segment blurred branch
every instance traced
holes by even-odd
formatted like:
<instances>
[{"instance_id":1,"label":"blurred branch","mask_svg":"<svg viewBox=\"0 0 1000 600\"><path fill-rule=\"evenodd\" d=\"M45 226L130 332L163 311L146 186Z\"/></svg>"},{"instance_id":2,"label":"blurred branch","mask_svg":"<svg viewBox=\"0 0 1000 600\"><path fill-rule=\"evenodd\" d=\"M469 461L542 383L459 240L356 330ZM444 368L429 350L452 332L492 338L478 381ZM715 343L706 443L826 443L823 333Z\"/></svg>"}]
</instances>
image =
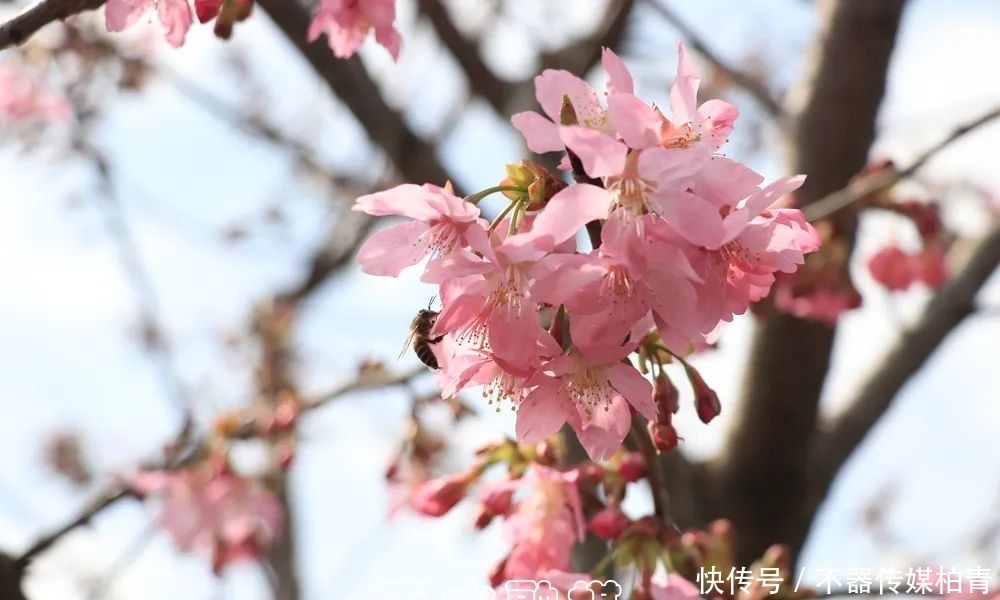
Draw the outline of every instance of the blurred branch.
<instances>
[{"instance_id":1,"label":"blurred branch","mask_svg":"<svg viewBox=\"0 0 1000 600\"><path fill-rule=\"evenodd\" d=\"M926 150L903 170L884 169L869 175L857 178L846 187L806 206L803 210L807 220L814 221L827 217L853 204L888 188L903 179L912 175L938 153L969 133L999 117L1000 117L1000 106L996 106L973 120L955 129L946 137Z\"/></svg>"},{"instance_id":2,"label":"blurred branch","mask_svg":"<svg viewBox=\"0 0 1000 600\"><path fill-rule=\"evenodd\" d=\"M418 5L420 11L432 24L438 37L451 53L467 77L470 90L484 99L501 115L505 112L510 83L500 80L481 58L478 44L470 40L456 27L447 10L440 0L419 0Z\"/></svg>"},{"instance_id":3,"label":"blurred branch","mask_svg":"<svg viewBox=\"0 0 1000 600\"><path fill-rule=\"evenodd\" d=\"M75 517L55 530L42 536L15 560L16 567L22 571L28 566L33 559L50 548L57 542L75 529L88 523L99 513L123 499L135 496L131 491L123 487L112 487L98 495L88 502Z\"/></svg>"},{"instance_id":4,"label":"blurred branch","mask_svg":"<svg viewBox=\"0 0 1000 600\"><path fill-rule=\"evenodd\" d=\"M378 370L371 373L362 373L356 378L343 384L339 385L317 395L303 400L302 405L302 411L313 410L353 392L400 385L407 385L414 379L429 372L425 366L419 366L408 371L394 372L383 370Z\"/></svg>"},{"instance_id":5,"label":"blurred branch","mask_svg":"<svg viewBox=\"0 0 1000 600\"><path fill-rule=\"evenodd\" d=\"M73 15L89 10L97 9L104 4L106 0L43 0L0 26L0 50L21 44L28 40L32 35L45 26L58 20L63 20Z\"/></svg>"},{"instance_id":6,"label":"blurred branch","mask_svg":"<svg viewBox=\"0 0 1000 600\"><path fill-rule=\"evenodd\" d=\"M1000 225L993 228L976 246L964 268L939 291L928 304L921 318L901 336L875 372L871 374L843 413L822 428L821 436L816 440L813 454L817 479L814 491L821 499L842 464L863 440L874 425L885 412L904 385L924 364L951 332L976 311L976 295L1000 264Z\"/></svg>"},{"instance_id":7,"label":"blurred branch","mask_svg":"<svg viewBox=\"0 0 1000 600\"><path fill-rule=\"evenodd\" d=\"M388 160L393 162L401 176L408 181L432 183L442 185L452 178L438 158L436 148L416 135L405 122L401 114L387 104L358 56L343 61L335 57L325 43L309 43L305 37L311 18L310 11L296 0L259 0L258 4L268 15L334 93L351 111L373 142L381 148Z\"/></svg>"},{"instance_id":8,"label":"blurred branch","mask_svg":"<svg viewBox=\"0 0 1000 600\"><path fill-rule=\"evenodd\" d=\"M657 13L674 26L692 49L701 55L717 69L727 76L733 83L747 91L768 114L776 120L781 127L785 124L785 113L780 104L774 97L772 93L760 79L728 63L709 47L702 37L695 32L692 27L670 8L665 0L647 0L647 2Z\"/></svg>"},{"instance_id":9,"label":"blurred branch","mask_svg":"<svg viewBox=\"0 0 1000 600\"><path fill-rule=\"evenodd\" d=\"M733 418L723 452L708 465L713 514L729 516L737 532L735 555L737 564L749 564L775 542L787 543L793 557L799 554L816 512L808 506L810 473L809 452L815 435L820 396L829 371L835 332L831 327L780 313L770 305L762 305L750 350L740 408ZM846 186L866 164L875 133L876 117L885 92L888 71L906 1L857 2L853 0L825 0L817 4L819 31L811 46L799 82L789 94L790 171L809 175L797 195L803 207ZM847 215L833 223L849 243L857 222Z\"/></svg>"}]
</instances>

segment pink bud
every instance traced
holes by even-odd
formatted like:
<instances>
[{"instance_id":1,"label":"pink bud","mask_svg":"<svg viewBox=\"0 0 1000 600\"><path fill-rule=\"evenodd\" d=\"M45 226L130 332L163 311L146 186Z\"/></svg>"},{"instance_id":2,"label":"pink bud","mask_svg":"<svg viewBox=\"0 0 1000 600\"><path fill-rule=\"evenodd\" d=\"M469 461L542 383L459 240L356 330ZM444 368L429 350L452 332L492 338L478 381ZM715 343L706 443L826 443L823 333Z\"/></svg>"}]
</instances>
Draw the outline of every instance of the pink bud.
<instances>
[{"instance_id":1,"label":"pink bud","mask_svg":"<svg viewBox=\"0 0 1000 600\"><path fill-rule=\"evenodd\" d=\"M666 375L667 374L660 372L655 379L654 400L661 415L668 414L676 414L679 409L679 393L676 387Z\"/></svg>"},{"instance_id":2,"label":"pink bud","mask_svg":"<svg viewBox=\"0 0 1000 600\"><path fill-rule=\"evenodd\" d=\"M506 570L507 562L509 557L506 557L495 565L489 574L489 581L491 586L495 588L501 586L504 582L506 578Z\"/></svg>"},{"instance_id":3,"label":"pink bud","mask_svg":"<svg viewBox=\"0 0 1000 600\"><path fill-rule=\"evenodd\" d=\"M717 394L706 383L698 371L692 366L685 364L685 369L695 395L695 402L697 414L702 422L707 424L721 413L721 404Z\"/></svg>"},{"instance_id":4,"label":"pink bud","mask_svg":"<svg viewBox=\"0 0 1000 600\"><path fill-rule=\"evenodd\" d=\"M949 275L949 271L947 262L943 252L936 246L928 246L924 250L917 258L919 271L919 277L924 284L931 288L938 288L946 282Z\"/></svg>"},{"instance_id":5,"label":"pink bud","mask_svg":"<svg viewBox=\"0 0 1000 600\"><path fill-rule=\"evenodd\" d=\"M606 507L594 515L590 520L587 527L598 537L604 540L611 540L615 539L620 535L631 525L631 521L621 510L617 505L612 505Z\"/></svg>"},{"instance_id":6,"label":"pink bud","mask_svg":"<svg viewBox=\"0 0 1000 600\"><path fill-rule=\"evenodd\" d=\"M673 449L677 446L679 438L675 428L669 423L648 422L648 429L654 445L659 452L667 452Z\"/></svg>"},{"instance_id":7,"label":"pink bud","mask_svg":"<svg viewBox=\"0 0 1000 600\"><path fill-rule=\"evenodd\" d=\"M415 490L411 499L411 504L415 510L427 516L440 517L448 512L465 497L468 488L472 480L467 473L456 474L432 479L423 483Z\"/></svg>"},{"instance_id":8,"label":"pink bud","mask_svg":"<svg viewBox=\"0 0 1000 600\"><path fill-rule=\"evenodd\" d=\"M618 469L619 474L627 483L632 483L646 476L646 463L644 457L639 452L628 452L622 456Z\"/></svg>"}]
</instances>

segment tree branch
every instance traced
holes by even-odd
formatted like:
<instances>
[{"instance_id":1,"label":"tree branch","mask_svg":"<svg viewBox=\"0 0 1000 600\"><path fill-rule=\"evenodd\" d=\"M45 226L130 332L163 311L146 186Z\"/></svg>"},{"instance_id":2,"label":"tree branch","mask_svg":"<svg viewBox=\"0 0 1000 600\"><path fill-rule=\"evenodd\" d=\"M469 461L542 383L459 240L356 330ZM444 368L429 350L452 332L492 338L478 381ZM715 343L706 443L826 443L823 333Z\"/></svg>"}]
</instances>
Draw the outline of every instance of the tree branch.
<instances>
[{"instance_id":1,"label":"tree branch","mask_svg":"<svg viewBox=\"0 0 1000 600\"><path fill-rule=\"evenodd\" d=\"M43 0L0 26L0 50L22 44L43 27L58 20L63 20L78 13L96 9L104 4L106 0Z\"/></svg>"},{"instance_id":2,"label":"tree branch","mask_svg":"<svg viewBox=\"0 0 1000 600\"><path fill-rule=\"evenodd\" d=\"M840 467L863 440L911 376L918 371L951 332L977 310L975 300L979 291L1000 265L1000 225L997 225L977 244L964 268L940 290L928 304L919 320L901 336L882 361L879 368L869 376L845 411L822 428L821 435L815 443L814 459L817 479L814 491L817 502L821 500Z\"/></svg>"},{"instance_id":3,"label":"tree branch","mask_svg":"<svg viewBox=\"0 0 1000 600\"><path fill-rule=\"evenodd\" d=\"M912 175L934 156L967 134L999 117L1000 117L1000 106L996 106L977 118L955 129L946 137L925 151L904 170L886 169L855 180L845 188L828 195L804 208L803 211L808 221L815 221L827 217L855 203L886 189L903 179Z\"/></svg>"},{"instance_id":4,"label":"tree branch","mask_svg":"<svg viewBox=\"0 0 1000 600\"><path fill-rule=\"evenodd\" d=\"M408 181L433 183L441 186L452 178L437 157L436 148L414 134L401 115L386 103L376 85L357 56L344 60L336 58L325 43L309 43L305 37L311 18L307 9L295 0L257 0L259 5L303 56L335 95L349 108L373 142L381 148L388 159L394 162L401 176Z\"/></svg>"},{"instance_id":5,"label":"tree branch","mask_svg":"<svg viewBox=\"0 0 1000 600\"><path fill-rule=\"evenodd\" d=\"M828 372L835 331L827 325L801 320L764 305L753 340L742 399L723 452L709 467L716 512L731 518L739 535L736 541L736 563L749 564L774 542L787 543L795 556L804 542L814 513L806 508L809 473L808 453L816 429L819 399ZM875 133L876 115L885 90L887 70L906 1L857 2L853 0L825 0L819 3L821 29L812 47L800 85L789 94L790 112L795 115L790 142L791 171L809 174L797 196L804 206L846 186L865 164ZM847 218L837 222L838 230L850 240L856 224Z\"/></svg>"},{"instance_id":6,"label":"tree branch","mask_svg":"<svg viewBox=\"0 0 1000 600\"><path fill-rule=\"evenodd\" d=\"M726 62L695 32L691 26L687 23L668 6L664 0L647 0L647 2L657 13L674 26L691 47L706 59L719 71L725 74L733 83L747 91L766 112L777 121L779 125L784 125L785 114L780 104L774 97L771 92L760 79Z\"/></svg>"}]
</instances>

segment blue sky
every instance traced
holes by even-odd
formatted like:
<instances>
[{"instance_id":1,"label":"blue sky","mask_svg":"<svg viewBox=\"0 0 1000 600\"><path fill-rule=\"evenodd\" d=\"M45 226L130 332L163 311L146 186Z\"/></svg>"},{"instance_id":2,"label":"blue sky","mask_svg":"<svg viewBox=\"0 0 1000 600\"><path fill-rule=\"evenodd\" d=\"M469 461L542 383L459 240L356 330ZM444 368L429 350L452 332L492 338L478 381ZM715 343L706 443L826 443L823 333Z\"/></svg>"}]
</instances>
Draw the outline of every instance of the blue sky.
<instances>
[{"instance_id":1,"label":"blue sky","mask_svg":"<svg viewBox=\"0 0 1000 600\"><path fill-rule=\"evenodd\" d=\"M85 169L26 158L8 149L0 151L0 169L7 192L0 201L0 262L10 291L0 296L0 363L8 367L0 381L0 443L10 458L0 470L0 548L16 549L73 513L85 496L38 468L39 442L53 428L79 428L97 471L110 476L155 452L176 427L176 414L130 334L136 300L123 278L88 187L93 183ZM249 305L300 276L306 259L334 217L321 189L296 181L289 158L220 124L167 86L157 83L140 96L115 98L95 141L111 155L124 208L160 297L182 373L204 415L247 399L250 377L244 355L220 348L219 335L243 327ZM1000 456L993 449L1000 418L994 374L1000 317L976 316L961 327L912 381L838 482L813 531L804 559L810 567L884 566L918 561L962 567L970 559L960 545L1000 500ZM472 532L470 507L461 507L440 521L404 516L388 522L382 470L407 410L407 399L395 391L353 396L308 417L293 477L307 599L359 593L387 580L475 585L504 551L498 531ZM903 161L1000 98L1000 78L989 76L1000 53L1000 5L971 1L914 0L905 19L875 148ZM182 50L160 49L157 58L235 103L243 101L223 65L233 46L246 54L273 120L314 143L329 165L368 174L377 172L380 159L366 147L360 130L259 14L226 47L197 26ZM393 360L414 311L433 293L409 273L399 280L370 278L351 269L310 299L298 331L303 387L313 391L345 379L365 354ZM747 47L763 52L776 85L794 82L814 24L809 2L719 1L674 4L726 56L736 61ZM393 66L379 47L365 47L364 58L421 133L430 135L448 121L461 86L458 68L443 58L426 27L413 28L412 6L403 1L401 21L410 33L400 66ZM838 335L833 375L824 394L824 411L834 413L903 327L917 315L925 296L920 290L895 298L880 292L859 271L867 305L845 318ZM109 512L38 562L30 584L33 599L82 598L80 582L106 571L153 514L131 504ZM114 583L108 598L266 598L259 575L245 567L215 581L200 558L179 555L159 537ZM466 188L485 188L501 176L501 164L521 159L521 143L485 105L471 104L443 144L444 158ZM740 320L729 331L720 351L699 361L727 408L709 429L684 410L678 424L690 453L706 457L718 448L732 413L751 328ZM635 16L641 39L622 50L639 77L639 90L652 100L664 97L674 66L676 37L646 10ZM927 166L928 176L967 178L1000 189L995 146L1000 126L993 124L958 144ZM530 26L512 21L486 35L487 58L513 78L532 73ZM860 510L889 483L901 488L889 522L900 543L889 551L875 543L860 523ZM263 207L278 203L289 216L287 226L265 229L243 245L226 246L215 233L232 222L254 223ZM485 411L483 420L463 426L453 463L458 467L475 445L512 431L512 417ZM907 228L885 216L865 220L860 246L862 256L889 238L907 239ZM601 0L586 0L549 32L554 44L580 30ZM778 156L733 154L772 178L783 174ZM548 3L512 2L526 22ZM973 234L982 224L956 210L954 225ZM982 300L1000 307L1000 285L994 279ZM457 8L474 12L478 0L462 0ZM755 110L745 97L736 98L746 114Z\"/></svg>"}]
</instances>

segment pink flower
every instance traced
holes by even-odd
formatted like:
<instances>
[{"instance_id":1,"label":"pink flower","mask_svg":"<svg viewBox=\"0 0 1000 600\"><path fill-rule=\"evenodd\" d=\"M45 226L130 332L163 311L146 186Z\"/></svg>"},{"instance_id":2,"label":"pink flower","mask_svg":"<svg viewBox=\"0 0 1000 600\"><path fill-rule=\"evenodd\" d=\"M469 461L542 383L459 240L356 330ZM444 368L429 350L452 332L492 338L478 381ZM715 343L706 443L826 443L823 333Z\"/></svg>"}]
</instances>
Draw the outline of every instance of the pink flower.
<instances>
[{"instance_id":1,"label":"pink flower","mask_svg":"<svg viewBox=\"0 0 1000 600\"><path fill-rule=\"evenodd\" d=\"M398 60L401 43L401 38L394 26L395 16L395 0L321 0L319 9L309 27L308 38L310 42L315 41L323 32L327 34L329 46L337 58L348 58L354 54L367 37L370 31L374 31L376 41L388 51L394 60Z\"/></svg>"},{"instance_id":2,"label":"pink flower","mask_svg":"<svg viewBox=\"0 0 1000 600\"><path fill-rule=\"evenodd\" d=\"M359 197L351 209L375 216L400 215L415 220L383 229L371 236L358 251L358 260L363 271L370 274L395 277L405 268L416 264L429 255L433 260L446 257L458 248L467 245L472 237L485 240L486 234L479 218L479 208L454 195L449 189L427 184L422 186L404 184L389 190Z\"/></svg>"},{"instance_id":3,"label":"pink flower","mask_svg":"<svg viewBox=\"0 0 1000 600\"><path fill-rule=\"evenodd\" d=\"M105 10L106 27L109 31L118 32L128 28L135 24L143 14L155 7L160 23L166 30L165 37L168 43L176 48L183 45L187 32L193 22L192 9L186 0L108 0Z\"/></svg>"},{"instance_id":4,"label":"pink flower","mask_svg":"<svg viewBox=\"0 0 1000 600\"><path fill-rule=\"evenodd\" d=\"M538 443L555 433L567 422L575 429L582 445L593 460L606 460L617 451L631 427L631 406L650 420L656 419L657 410L652 398L653 392L652 384L633 367L620 362L634 347L612 346L582 350L572 349L568 355L561 355L549 360L528 384L536 386L519 405L516 424L517 438L526 443Z\"/></svg>"},{"instance_id":5,"label":"pink flower","mask_svg":"<svg viewBox=\"0 0 1000 600\"><path fill-rule=\"evenodd\" d=\"M564 97L568 97L580 126L608 133L613 133L606 110L601 104L598 95L587 82L567 71L548 69L535 78L536 97L546 116L529 111L516 114L511 118L512 124L524 136L529 150L538 153L565 150L559 134ZM619 57L605 47L602 51L602 63L608 75L607 91L609 95L617 93L631 94L633 90L632 76Z\"/></svg>"},{"instance_id":6,"label":"pink flower","mask_svg":"<svg viewBox=\"0 0 1000 600\"><path fill-rule=\"evenodd\" d=\"M836 324L841 314L849 310L858 308L861 304L862 298L855 289L821 285L809 288L803 291L795 291L791 285L779 285L775 297L775 305L779 310L797 317L825 323L831 326Z\"/></svg>"},{"instance_id":7,"label":"pink flower","mask_svg":"<svg viewBox=\"0 0 1000 600\"><path fill-rule=\"evenodd\" d=\"M211 555L216 573L231 562L261 556L269 545L280 533L283 523L283 514L280 502L269 492L259 485L232 473L214 461L209 461L180 471L157 471L141 472L133 477L130 487L142 494L156 494L162 496L162 508L159 522L182 551L202 551Z\"/></svg>"},{"instance_id":8,"label":"pink flower","mask_svg":"<svg viewBox=\"0 0 1000 600\"><path fill-rule=\"evenodd\" d=\"M545 345L544 332L538 322L538 301L530 294L533 282L548 276L556 266L545 258L559 245L570 238L588 222L597 218L604 211L592 186L571 186L555 195L531 223L529 230L508 236L501 241L494 234L488 239L470 239L472 251L456 252L428 268L424 281L443 283L441 296L444 305L433 330L438 334L452 333L458 341L487 351L502 369L513 374L523 375L538 365L539 345Z\"/></svg>"},{"instance_id":9,"label":"pink flower","mask_svg":"<svg viewBox=\"0 0 1000 600\"><path fill-rule=\"evenodd\" d=\"M570 554L573 544L584 539L584 525L581 501L578 488L576 471L562 472L535 464L531 467L528 473L519 483L522 488L527 490L527 494L519 500L505 521L504 534L512 548L504 569L504 579L536 579L540 573L551 570L568 571L570 564Z\"/></svg>"}]
</instances>

